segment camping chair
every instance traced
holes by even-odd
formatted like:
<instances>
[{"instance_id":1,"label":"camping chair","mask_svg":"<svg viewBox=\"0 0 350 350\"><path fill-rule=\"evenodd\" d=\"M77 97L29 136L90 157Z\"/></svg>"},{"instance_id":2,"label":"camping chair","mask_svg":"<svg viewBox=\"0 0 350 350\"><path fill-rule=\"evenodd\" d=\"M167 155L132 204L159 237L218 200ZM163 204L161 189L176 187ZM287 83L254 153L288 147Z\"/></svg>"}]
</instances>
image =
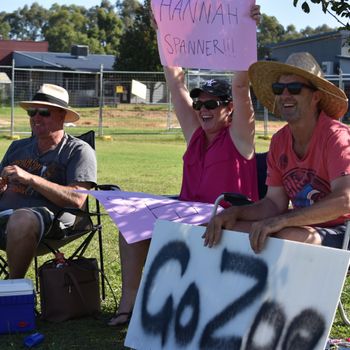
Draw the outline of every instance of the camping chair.
<instances>
[{"instance_id":1,"label":"camping chair","mask_svg":"<svg viewBox=\"0 0 350 350\"><path fill-rule=\"evenodd\" d=\"M104 265L103 248L101 214L99 201L95 199L95 208L91 210L91 204L88 197L84 210L73 208L62 208L62 210L56 214L56 218L58 218L62 212L70 212L76 216L76 220L73 226L67 230L62 238L58 239L45 239L39 244L36 255L34 259L35 277L36 286L38 291L39 280L38 279L38 256L46 255L51 252L55 254L59 251L60 248L81 237L85 237L82 242L71 255L70 258L83 255L96 233L98 237L100 270L102 271L101 284L102 298L105 299L105 281L103 277L104 271ZM77 137L90 144L88 145L95 149L95 135L94 131L89 131ZM9 277L6 260L0 256L0 276L3 276L5 279ZM115 185L97 185L95 189L111 190L115 189L119 189L119 187Z\"/></svg>"},{"instance_id":2,"label":"camping chair","mask_svg":"<svg viewBox=\"0 0 350 350\"><path fill-rule=\"evenodd\" d=\"M267 191L267 187L265 183L266 182L267 168L267 152L262 153L256 153L256 159L258 183L258 189L259 199L261 199L265 196ZM213 213L216 213L219 203L223 201L229 202L231 204L236 206L249 204L254 203L247 196L237 193L225 192L216 199L214 206Z\"/></svg>"},{"instance_id":3,"label":"camping chair","mask_svg":"<svg viewBox=\"0 0 350 350\"><path fill-rule=\"evenodd\" d=\"M349 270L345 281L340 299L338 305L338 311L341 318L344 324L345 324L350 327L350 322L348 314L349 314L349 310L345 310L345 306L344 308L345 303L343 303L342 298L347 298L347 303L349 303L350 291L350 281L348 282L347 280L349 276ZM345 231L342 247L342 249L348 250L349 243L350 239L350 221L347 221L346 226L346 233Z\"/></svg>"}]
</instances>

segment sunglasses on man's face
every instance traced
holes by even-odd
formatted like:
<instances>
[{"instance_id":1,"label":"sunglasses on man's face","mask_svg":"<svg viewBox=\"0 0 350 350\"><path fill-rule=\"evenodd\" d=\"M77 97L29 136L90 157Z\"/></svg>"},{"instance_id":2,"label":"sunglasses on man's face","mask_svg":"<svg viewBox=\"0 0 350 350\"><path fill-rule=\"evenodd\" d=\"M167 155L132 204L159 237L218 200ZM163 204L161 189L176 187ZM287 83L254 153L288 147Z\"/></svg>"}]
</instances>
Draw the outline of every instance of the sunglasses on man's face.
<instances>
[{"instance_id":1,"label":"sunglasses on man's face","mask_svg":"<svg viewBox=\"0 0 350 350\"><path fill-rule=\"evenodd\" d=\"M47 108L38 108L36 109L30 108L26 110L29 117L33 117L37 114L39 114L39 116L46 117L50 117L51 113Z\"/></svg>"},{"instance_id":2,"label":"sunglasses on man's face","mask_svg":"<svg viewBox=\"0 0 350 350\"><path fill-rule=\"evenodd\" d=\"M193 101L192 105L193 109L199 111L202 107L203 105L206 109L211 110L215 109L218 107L222 105L227 105L228 103L228 101L215 100L210 100L204 101L196 100L198 101Z\"/></svg>"},{"instance_id":3,"label":"sunglasses on man's face","mask_svg":"<svg viewBox=\"0 0 350 350\"><path fill-rule=\"evenodd\" d=\"M290 94L295 95L300 94L302 88L307 88L314 91L318 90L314 87L300 82L282 83L277 82L272 84L272 90L275 95L280 95L283 93L284 89L287 89Z\"/></svg>"}]
</instances>

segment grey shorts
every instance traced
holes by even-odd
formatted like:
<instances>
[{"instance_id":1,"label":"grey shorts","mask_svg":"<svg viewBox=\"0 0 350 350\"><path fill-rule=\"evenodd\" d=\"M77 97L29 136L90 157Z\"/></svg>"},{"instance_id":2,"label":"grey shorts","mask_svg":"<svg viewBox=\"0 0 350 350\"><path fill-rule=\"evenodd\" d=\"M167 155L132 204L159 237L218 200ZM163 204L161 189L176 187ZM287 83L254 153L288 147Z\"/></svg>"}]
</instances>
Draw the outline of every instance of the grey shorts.
<instances>
[{"instance_id":1,"label":"grey shorts","mask_svg":"<svg viewBox=\"0 0 350 350\"><path fill-rule=\"evenodd\" d=\"M31 208L21 208L21 209L30 211L36 215L40 224L40 241L44 238L53 238L58 239L62 238L65 234L65 226L58 220L54 220L54 213L45 207L33 207ZM5 250L6 248L6 228L8 220L14 211L15 210L10 209L0 212L0 249Z\"/></svg>"},{"instance_id":2,"label":"grey shorts","mask_svg":"<svg viewBox=\"0 0 350 350\"><path fill-rule=\"evenodd\" d=\"M342 248L342 247L344 236L346 229L346 224L336 226L332 227L313 227L319 234L321 237L322 241L322 245L325 246L336 248Z\"/></svg>"}]
</instances>

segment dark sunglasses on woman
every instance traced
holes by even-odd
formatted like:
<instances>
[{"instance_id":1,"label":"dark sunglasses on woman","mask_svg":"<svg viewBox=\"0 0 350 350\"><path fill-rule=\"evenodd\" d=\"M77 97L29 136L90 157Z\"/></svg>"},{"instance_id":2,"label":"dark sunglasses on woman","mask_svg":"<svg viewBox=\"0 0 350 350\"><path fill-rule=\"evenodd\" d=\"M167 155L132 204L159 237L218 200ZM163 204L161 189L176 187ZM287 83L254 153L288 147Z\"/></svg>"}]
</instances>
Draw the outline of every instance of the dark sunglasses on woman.
<instances>
[{"instance_id":1,"label":"dark sunglasses on woman","mask_svg":"<svg viewBox=\"0 0 350 350\"><path fill-rule=\"evenodd\" d=\"M196 100L198 101L193 101L192 105L193 109L199 111L202 107L203 105L206 109L211 110L215 109L218 107L222 105L227 105L229 101L214 100L210 100L204 101Z\"/></svg>"},{"instance_id":2,"label":"dark sunglasses on woman","mask_svg":"<svg viewBox=\"0 0 350 350\"><path fill-rule=\"evenodd\" d=\"M47 108L30 108L26 110L29 117L34 117L38 112L39 116L46 117L50 117L51 113Z\"/></svg>"},{"instance_id":3,"label":"dark sunglasses on woman","mask_svg":"<svg viewBox=\"0 0 350 350\"><path fill-rule=\"evenodd\" d=\"M303 88L307 88L314 91L318 90L314 87L300 82L282 83L279 83L277 82L272 84L272 90L275 95L281 95L286 87L288 91L288 92L293 95L301 94L300 93L302 89Z\"/></svg>"}]
</instances>

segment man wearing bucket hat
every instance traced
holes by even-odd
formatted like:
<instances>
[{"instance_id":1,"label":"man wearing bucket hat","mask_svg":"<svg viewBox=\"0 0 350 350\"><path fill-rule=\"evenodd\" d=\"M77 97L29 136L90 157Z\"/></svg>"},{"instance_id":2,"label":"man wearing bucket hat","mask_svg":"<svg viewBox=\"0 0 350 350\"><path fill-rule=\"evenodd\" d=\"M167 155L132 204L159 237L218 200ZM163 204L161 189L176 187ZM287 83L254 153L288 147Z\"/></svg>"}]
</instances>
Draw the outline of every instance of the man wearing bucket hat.
<instances>
[{"instance_id":1,"label":"man wearing bucket hat","mask_svg":"<svg viewBox=\"0 0 350 350\"><path fill-rule=\"evenodd\" d=\"M63 128L65 122L76 122L79 118L78 113L68 107L69 98L68 93L63 87L51 84L43 84L31 101L23 101L19 104L26 110L29 117L33 137L15 141L11 144L3 158L0 167L0 249L6 250L11 278L23 278L35 254L38 244L43 237L62 237L64 230L74 223L75 216L65 212L59 219L59 224L53 226L54 215L63 207L70 207L83 208L87 196L73 190L88 189L96 183L96 159L94 150L86 143L65 133Z\"/></svg>"},{"instance_id":2,"label":"man wearing bucket hat","mask_svg":"<svg viewBox=\"0 0 350 350\"><path fill-rule=\"evenodd\" d=\"M341 248L346 226L345 222L350 216L350 133L349 128L337 120L347 111L348 103L345 93L323 77L322 71L316 61L309 53L301 52L290 55L285 64L277 62L258 62L249 67L249 75L255 94L262 104L271 112L285 120L287 124L272 137L269 151L267 180L268 190L265 198L248 206L230 208L215 216L209 223L203 236L205 245L211 247L219 243L223 228L249 232L249 238L252 249L256 252L261 252L268 236L309 243ZM290 202L293 208L288 211Z\"/></svg>"}]
</instances>

